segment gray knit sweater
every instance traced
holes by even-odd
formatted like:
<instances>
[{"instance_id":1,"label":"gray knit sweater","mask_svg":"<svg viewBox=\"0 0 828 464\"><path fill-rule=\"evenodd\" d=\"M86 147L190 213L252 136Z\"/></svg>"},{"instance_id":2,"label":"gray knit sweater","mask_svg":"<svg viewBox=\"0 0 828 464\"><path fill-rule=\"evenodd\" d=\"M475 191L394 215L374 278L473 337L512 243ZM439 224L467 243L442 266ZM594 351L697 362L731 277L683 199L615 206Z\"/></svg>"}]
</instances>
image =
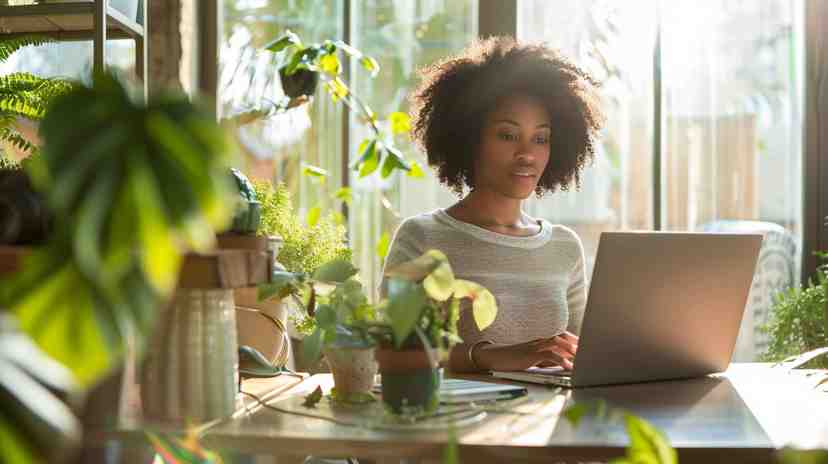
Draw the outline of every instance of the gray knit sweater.
<instances>
[{"instance_id":1,"label":"gray knit sweater","mask_svg":"<svg viewBox=\"0 0 828 464\"><path fill-rule=\"evenodd\" d=\"M459 221L441 209L406 219L396 232L385 264L386 268L414 258L431 249L438 249L446 254L457 277L482 284L494 294L498 305L498 314L493 324L481 332L476 327L470 310L463 310L458 331L466 344L484 339L505 344L519 343L542 337L550 337L567 330L579 335L586 299L586 282L583 246L578 236L569 228L540 220L541 232L529 237L514 237L493 232L474 225Z\"/></svg>"}]
</instances>

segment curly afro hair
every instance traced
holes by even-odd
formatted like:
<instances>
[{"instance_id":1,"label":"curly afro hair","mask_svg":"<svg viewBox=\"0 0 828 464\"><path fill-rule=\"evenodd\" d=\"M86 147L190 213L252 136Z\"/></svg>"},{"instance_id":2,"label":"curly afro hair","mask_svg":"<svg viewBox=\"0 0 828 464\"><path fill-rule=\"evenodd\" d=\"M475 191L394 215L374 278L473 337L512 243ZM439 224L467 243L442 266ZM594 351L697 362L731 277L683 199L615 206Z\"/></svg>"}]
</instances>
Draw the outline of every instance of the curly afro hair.
<instances>
[{"instance_id":1,"label":"curly afro hair","mask_svg":"<svg viewBox=\"0 0 828 464\"><path fill-rule=\"evenodd\" d=\"M474 189L473 164L478 151L485 119L500 98L516 95L525 95L538 100L551 115L552 137L550 143L550 160L539 181L536 192L539 197L547 191L568 190L571 184L580 187L580 175L583 167L594 158L595 142L604 120L597 88L599 84L585 71L555 50L541 45L523 44L507 37L494 37L474 42L458 55L446 58L421 70L422 83L411 96L414 141L427 153L428 164L436 169L440 181L461 196L464 186Z\"/></svg>"}]
</instances>

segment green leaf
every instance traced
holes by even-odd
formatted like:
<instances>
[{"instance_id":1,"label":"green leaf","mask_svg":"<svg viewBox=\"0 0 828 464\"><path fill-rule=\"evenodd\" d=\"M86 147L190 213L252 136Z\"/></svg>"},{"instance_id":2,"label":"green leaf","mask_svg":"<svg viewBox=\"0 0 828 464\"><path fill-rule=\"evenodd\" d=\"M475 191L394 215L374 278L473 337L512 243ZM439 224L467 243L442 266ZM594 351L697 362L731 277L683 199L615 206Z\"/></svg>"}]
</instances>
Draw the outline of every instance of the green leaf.
<instances>
[{"instance_id":1,"label":"green leaf","mask_svg":"<svg viewBox=\"0 0 828 464\"><path fill-rule=\"evenodd\" d=\"M390 235L387 231L383 232L376 246L376 250L377 254L381 262L385 259L388 253L390 245Z\"/></svg>"},{"instance_id":2,"label":"green leaf","mask_svg":"<svg viewBox=\"0 0 828 464\"><path fill-rule=\"evenodd\" d=\"M334 102L346 98L350 94L350 90L346 84L341 80L338 77L325 83L325 86L328 90Z\"/></svg>"},{"instance_id":3,"label":"green leaf","mask_svg":"<svg viewBox=\"0 0 828 464\"><path fill-rule=\"evenodd\" d=\"M331 306L327 305L319 305L316 310L315 317L319 328L328 331L335 331L335 326L337 322L337 317L336 313Z\"/></svg>"},{"instance_id":4,"label":"green leaf","mask_svg":"<svg viewBox=\"0 0 828 464\"><path fill-rule=\"evenodd\" d=\"M382 178L388 178L395 169L406 170L406 171L410 169L410 167L406 161L402 157L401 152L390 146L386 146L386 155L382 167L381 174Z\"/></svg>"},{"instance_id":5,"label":"green leaf","mask_svg":"<svg viewBox=\"0 0 828 464\"><path fill-rule=\"evenodd\" d=\"M590 408L586 404L582 403L577 403L570 406L563 411L563 415L566 420L570 422L574 427L578 426L581 420L588 412Z\"/></svg>"},{"instance_id":6,"label":"green leaf","mask_svg":"<svg viewBox=\"0 0 828 464\"><path fill-rule=\"evenodd\" d=\"M358 270L349 260L341 259L335 259L320 266L313 274L313 279L320 282L339 283L344 282L356 274Z\"/></svg>"},{"instance_id":7,"label":"green leaf","mask_svg":"<svg viewBox=\"0 0 828 464\"><path fill-rule=\"evenodd\" d=\"M327 54L322 56L319 60L319 65L322 71L334 76L339 74L341 70L340 62L336 54Z\"/></svg>"},{"instance_id":8,"label":"green leaf","mask_svg":"<svg viewBox=\"0 0 828 464\"><path fill-rule=\"evenodd\" d=\"M309 408L315 408L316 406L321 400L323 396L323 392L320 385L315 390L307 396L306 396L304 401L303 406Z\"/></svg>"},{"instance_id":9,"label":"green leaf","mask_svg":"<svg viewBox=\"0 0 828 464\"><path fill-rule=\"evenodd\" d=\"M431 271L427 277L423 281L424 288L429 297L439 302L443 302L449 299L455 291L454 284L455 280L453 272L447 259L441 260L439 265Z\"/></svg>"},{"instance_id":10,"label":"green leaf","mask_svg":"<svg viewBox=\"0 0 828 464\"><path fill-rule=\"evenodd\" d=\"M359 61L363 68L370 72L371 77L376 77L380 69L378 62L373 58L367 56L363 56Z\"/></svg>"},{"instance_id":11,"label":"green leaf","mask_svg":"<svg viewBox=\"0 0 828 464\"><path fill-rule=\"evenodd\" d=\"M788 448L784 448L778 452L780 462L783 464L828 464L828 450L803 450Z\"/></svg>"},{"instance_id":12,"label":"green leaf","mask_svg":"<svg viewBox=\"0 0 828 464\"><path fill-rule=\"evenodd\" d=\"M442 263L448 261L447 256L438 250L429 250L420 256L412 260L397 265L390 268L385 271L385 276L390 277L394 277L410 281L418 282L425 278Z\"/></svg>"},{"instance_id":13,"label":"green leaf","mask_svg":"<svg viewBox=\"0 0 828 464\"><path fill-rule=\"evenodd\" d=\"M408 114L401 112L394 112L389 116L389 120L391 124L391 129L393 134L399 134L408 133L411 129L410 118Z\"/></svg>"},{"instance_id":14,"label":"green leaf","mask_svg":"<svg viewBox=\"0 0 828 464\"><path fill-rule=\"evenodd\" d=\"M377 140L369 140L367 139L362 142L359 149L361 153L360 157L354 165L354 168L359 170L359 177L366 177L375 171L379 165L379 154L377 150Z\"/></svg>"},{"instance_id":15,"label":"green leaf","mask_svg":"<svg viewBox=\"0 0 828 464\"><path fill-rule=\"evenodd\" d=\"M36 455L31 445L22 434L19 425L13 425L8 423L4 417L0 417L0 461L11 463L33 463L40 462L40 457Z\"/></svg>"},{"instance_id":16,"label":"green leaf","mask_svg":"<svg viewBox=\"0 0 828 464\"><path fill-rule=\"evenodd\" d=\"M352 189L349 187L341 187L335 192L334 197L339 200L344 202L347 205L351 205L353 197L352 194Z\"/></svg>"},{"instance_id":17,"label":"green leaf","mask_svg":"<svg viewBox=\"0 0 828 464\"><path fill-rule=\"evenodd\" d=\"M132 163L128 182L132 189L133 198L136 204L136 209L141 212L138 216L138 234L141 243L140 252L141 267L148 280L156 291L163 296L169 295L175 287L181 262L181 254L175 242L172 229L168 223L163 209L163 205L159 191L159 187L146 166L139 163ZM132 237L122 237L122 240L130 241Z\"/></svg>"},{"instance_id":18,"label":"green leaf","mask_svg":"<svg viewBox=\"0 0 828 464\"><path fill-rule=\"evenodd\" d=\"M324 169L311 165L304 165L303 168L302 173L307 176L324 179L330 175L328 171Z\"/></svg>"},{"instance_id":19,"label":"green leaf","mask_svg":"<svg viewBox=\"0 0 828 464\"><path fill-rule=\"evenodd\" d=\"M53 274L41 284L36 292L31 292L14 304L13 309L18 317L21 329L32 337L35 342L45 353L71 370L78 383L83 387L90 387L106 373L120 353L118 349L111 348L107 343L96 315L97 302L93 298L86 282L71 264L66 264L61 268L55 269Z\"/></svg>"},{"instance_id":20,"label":"green leaf","mask_svg":"<svg viewBox=\"0 0 828 464\"><path fill-rule=\"evenodd\" d=\"M318 224L319 219L321 215L321 208L318 206L314 206L308 210L307 217L307 221L308 227L313 228Z\"/></svg>"},{"instance_id":21,"label":"green leaf","mask_svg":"<svg viewBox=\"0 0 828 464\"><path fill-rule=\"evenodd\" d=\"M427 296L421 285L403 280L395 279L389 283L389 297L388 301L387 314L394 338L395 347L399 348L412 332L419 321L427 302Z\"/></svg>"},{"instance_id":22,"label":"green leaf","mask_svg":"<svg viewBox=\"0 0 828 464\"><path fill-rule=\"evenodd\" d=\"M627 458L631 461L637 463L670 464L675 464L678 462L676 453L662 433L645 420L636 416L628 414L625 418L626 428L629 438L630 444L627 450Z\"/></svg>"},{"instance_id":23,"label":"green leaf","mask_svg":"<svg viewBox=\"0 0 828 464\"><path fill-rule=\"evenodd\" d=\"M474 282L458 279L453 282L453 290L455 298L468 298L472 300L472 308L475 321L479 330L483 330L493 323L497 314L497 304L494 295L486 288Z\"/></svg>"},{"instance_id":24,"label":"green leaf","mask_svg":"<svg viewBox=\"0 0 828 464\"><path fill-rule=\"evenodd\" d=\"M424 178L425 174L422 169L416 161L412 161L410 164L410 168L407 174L408 177L417 178Z\"/></svg>"},{"instance_id":25,"label":"green leaf","mask_svg":"<svg viewBox=\"0 0 828 464\"><path fill-rule=\"evenodd\" d=\"M319 359L321 352L326 330L317 326L313 333L302 341L303 358L305 362L312 363Z\"/></svg>"},{"instance_id":26,"label":"green leaf","mask_svg":"<svg viewBox=\"0 0 828 464\"><path fill-rule=\"evenodd\" d=\"M460 464L459 458L458 441L455 428L453 424L450 424L448 431L448 437L446 446L443 455L442 464Z\"/></svg>"},{"instance_id":27,"label":"green leaf","mask_svg":"<svg viewBox=\"0 0 828 464\"><path fill-rule=\"evenodd\" d=\"M295 290L299 280L296 274L286 271L274 270L271 274L269 282L257 285L257 297L259 301L264 301L274 297L284 298Z\"/></svg>"},{"instance_id":28,"label":"green leaf","mask_svg":"<svg viewBox=\"0 0 828 464\"><path fill-rule=\"evenodd\" d=\"M264 49L274 52L279 52L292 45L299 47L303 46L302 45L301 41L297 34L289 30L287 30L284 35L270 42L264 46Z\"/></svg>"}]
</instances>

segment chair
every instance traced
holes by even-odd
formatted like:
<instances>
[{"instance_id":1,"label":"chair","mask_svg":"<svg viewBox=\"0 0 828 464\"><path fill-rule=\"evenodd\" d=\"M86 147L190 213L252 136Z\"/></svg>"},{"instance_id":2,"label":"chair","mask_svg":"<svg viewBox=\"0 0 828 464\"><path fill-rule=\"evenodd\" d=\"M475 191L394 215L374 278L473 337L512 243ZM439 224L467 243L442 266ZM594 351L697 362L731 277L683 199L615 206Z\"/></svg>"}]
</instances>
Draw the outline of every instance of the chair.
<instances>
[{"instance_id":1,"label":"chair","mask_svg":"<svg viewBox=\"0 0 828 464\"><path fill-rule=\"evenodd\" d=\"M755 362L759 356L766 351L769 337L758 329L767 322L774 303L775 296L781 291L798 284L797 264L799 251L799 244L793 234L783 227L772 222L736 220L720 220L702 225L701 230L705 232L730 232L761 233L764 237L734 352L732 362Z\"/></svg>"}]
</instances>

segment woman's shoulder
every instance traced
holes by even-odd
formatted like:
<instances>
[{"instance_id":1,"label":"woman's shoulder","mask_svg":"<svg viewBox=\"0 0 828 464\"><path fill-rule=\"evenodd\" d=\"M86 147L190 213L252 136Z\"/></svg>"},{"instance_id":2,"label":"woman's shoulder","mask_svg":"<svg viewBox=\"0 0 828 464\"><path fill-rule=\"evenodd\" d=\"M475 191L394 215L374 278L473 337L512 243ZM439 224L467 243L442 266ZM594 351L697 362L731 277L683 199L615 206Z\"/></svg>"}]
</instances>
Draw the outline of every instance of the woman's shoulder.
<instances>
[{"instance_id":1,"label":"woman's shoulder","mask_svg":"<svg viewBox=\"0 0 828 464\"><path fill-rule=\"evenodd\" d=\"M581 244L581 240L577 233L571 228L562 224L555 224L550 222L545 219L541 219L543 228L549 231L550 239L558 241L563 241Z\"/></svg>"},{"instance_id":2,"label":"woman's shoulder","mask_svg":"<svg viewBox=\"0 0 828 464\"><path fill-rule=\"evenodd\" d=\"M575 258L579 257L583 252L583 244L581 239L577 233L571 228L562 224L554 224L542 218L542 227L548 230L548 235L549 239L546 246L559 252L565 250Z\"/></svg>"},{"instance_id":3,"label":"woman's shoulder","mask_svg":"<svg viewBox=\"0 0 828 464\"><path fill-rule=\"evenodd\" d=\"M424 236L445 228L444 224L439 219L439 210L423 213L405 218L398 226L396 234L399 236Z\"/></svg>"}]
</instances>

